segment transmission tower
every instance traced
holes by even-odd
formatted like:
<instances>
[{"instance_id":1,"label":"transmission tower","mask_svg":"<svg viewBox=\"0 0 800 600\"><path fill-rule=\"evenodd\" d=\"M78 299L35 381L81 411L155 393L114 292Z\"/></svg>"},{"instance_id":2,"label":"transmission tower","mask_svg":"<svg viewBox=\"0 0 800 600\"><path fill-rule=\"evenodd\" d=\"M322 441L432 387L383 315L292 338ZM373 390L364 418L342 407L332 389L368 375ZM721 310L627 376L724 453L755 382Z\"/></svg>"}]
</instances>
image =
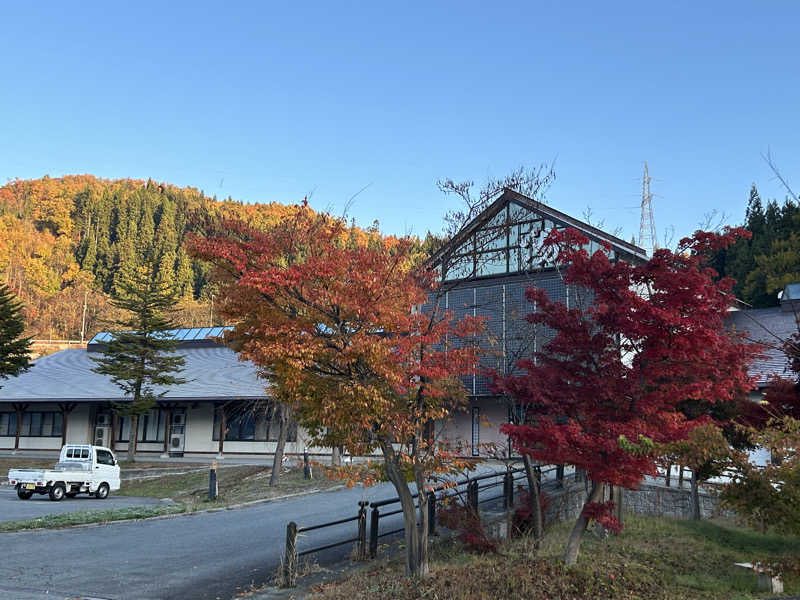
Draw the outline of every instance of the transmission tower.
<instances>
[{"instance_id":1,"label":"transmission tower","mask_svg":"<svg viewBox=\"0 0 800 600\"><path fill-rule=\"evenodd\" d=\"M647 164L645 160L642 182L641 219L640 223L639 246L647 251L648 255L652 255L654 250L658 249L658 244L652 206L653 195L650 190L650 185L651 179L649 175Z\"/></svg>"}]
</instances>

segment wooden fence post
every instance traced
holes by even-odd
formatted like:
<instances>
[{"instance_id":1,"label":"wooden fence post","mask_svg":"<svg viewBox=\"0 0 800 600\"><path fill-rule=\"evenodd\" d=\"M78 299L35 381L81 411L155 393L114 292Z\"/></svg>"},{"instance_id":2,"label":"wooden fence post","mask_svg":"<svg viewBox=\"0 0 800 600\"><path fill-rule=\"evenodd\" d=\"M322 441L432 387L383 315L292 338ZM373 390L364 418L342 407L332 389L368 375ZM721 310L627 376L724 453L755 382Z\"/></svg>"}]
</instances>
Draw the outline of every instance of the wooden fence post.
<instances>
[{"instance_id":1,"label":"wooden fence post","mask_svg":"<svg viewBox=\"0 0 800 600\"><path fill-rule=\"evenodd\" d=\"M428 529L429 535L436 535L436 496L434 492L428 492L428 517L429 525Z\"/></svg>"},{"instance_id":2,"label":"wooden fence post","mask_svg":"<svg viewBox=\"0 0 800 600\"><path fill-rule=\"evenodd\" d=\"M378 507L373 507L371 512L370 535L369 554L372 559L376 558L378 546L378 538L379 520L380 516Z\"/></svg>"},{"instance_id":3,"label":"wooden fence post","mask_svg":"<svg viewBox=\"0 0 800 600\"><path fill-rule=\"evenodd\" d=\"M287 587L295 587L297 574L297 555L296 551L297 529L297 524L293 521L287 525L286 540L286 545L284 563L284 585Z\"/></svg>"},{"instance_id":4,"label":"wooden fence post","mask_svg":"<svg viewBox=\"0 0 800 600\"><path fill-rule=\"evenodd\" d=\"M365 561L367 558L367 530L366 519L367 507L370 503L367 501L359 501L358 526L358 542L357 561Z\"/></svg>"}]
</instances>

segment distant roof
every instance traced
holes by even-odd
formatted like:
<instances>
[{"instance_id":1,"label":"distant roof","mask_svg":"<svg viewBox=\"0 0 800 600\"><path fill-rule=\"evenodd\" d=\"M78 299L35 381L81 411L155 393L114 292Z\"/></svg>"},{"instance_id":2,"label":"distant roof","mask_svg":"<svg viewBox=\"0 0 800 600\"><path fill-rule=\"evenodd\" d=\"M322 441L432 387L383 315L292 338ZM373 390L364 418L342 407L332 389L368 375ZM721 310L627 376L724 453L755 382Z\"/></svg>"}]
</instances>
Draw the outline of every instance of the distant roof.
<instances>
[{"instance_id":1,"label":"distant roof","mask_svg":"<svg viewBox=\"0 0 800 600\"><path fill-rule=\"evenodd\" d=\"M755 361L750 370L750 375L754 377L759 386L767 385L770 375L786 376L790 375L788 359L781 349L782 342L798 332L798 324L794 314L783 310L778 306L769 308L731 311L726 318L726 322L740 332L746 332L747 340L761 344L764 357Z\"/></svg>"},{"instance_id":2,"label":"distant roof","mask_svg":"<svg viewBox=\"0 0 800 600\"><path fill-rule=\"evenodd\" d=\"M180 342L179 348L202 345L215 344L214 338L222 337L223 332L234 328L228 326L219 326L215 327L185 328L178 329L166 330L161 333L163 337L175 340ZM88 343L88 347L89 351L101 349L104 344L111 340L114 332L98 332Z\"/></svg>"},{"instance_id":3,"label":"distant roof","mask_svg":"<svg viewBox=\"0 0 800 600\"><path fill-rule=\"evenodd\" d=\"M83 349L68 349L37 359L30 370L16 377L0 381L0 401L20 401L41 402L107 400L124 401L121 390L108 377L94 373L91 369L97 365L89 357L96 354ZM268 397L265 388L269 383L258 377L256 366L247 361L240 361L236 353L220 344L214 346L185 348L178 351L185 359L185 368L179 375L188 381L184 384L165 388L156 388L156 392L167 391L162 399L174 401L184 400L189 401L209 399L219 400Z\"/></svg>"}]
</instances>

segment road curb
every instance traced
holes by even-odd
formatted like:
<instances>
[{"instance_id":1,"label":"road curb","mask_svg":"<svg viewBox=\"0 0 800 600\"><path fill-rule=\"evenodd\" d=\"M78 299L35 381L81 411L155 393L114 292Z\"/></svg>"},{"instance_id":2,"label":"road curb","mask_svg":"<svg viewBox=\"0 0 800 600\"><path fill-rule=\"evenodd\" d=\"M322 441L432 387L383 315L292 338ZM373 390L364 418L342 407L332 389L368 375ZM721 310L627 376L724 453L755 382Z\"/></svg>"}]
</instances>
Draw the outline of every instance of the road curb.
<instances>
[{"instance_id":1,"label":"road curb","mask_svg":"<svg viewBox=\"0 0 800 600\"><path fill-rule=\"evenodd\" d=\"M0 531L0 535L16 534L60 530L81 529L106 526L115 524L164 520L210 513L214 513L247 508L254 506L291 498L338 490L346 488L344 484L324 489L315 488L308 490L271 498L259 499L222 507L182 512L172 514L141 518L135 518L114 520L63 526L22 529L14 531Z\"/></svg>"}]
</instances>

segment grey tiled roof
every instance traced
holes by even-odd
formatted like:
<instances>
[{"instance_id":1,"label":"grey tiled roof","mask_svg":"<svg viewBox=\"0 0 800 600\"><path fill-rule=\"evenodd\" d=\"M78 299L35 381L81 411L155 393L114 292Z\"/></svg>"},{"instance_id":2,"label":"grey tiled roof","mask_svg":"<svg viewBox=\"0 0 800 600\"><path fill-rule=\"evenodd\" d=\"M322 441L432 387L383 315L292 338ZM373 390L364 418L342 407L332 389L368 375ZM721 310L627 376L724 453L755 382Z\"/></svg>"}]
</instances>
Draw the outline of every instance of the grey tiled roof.
<instances>
[{"instance_id":1,"label":"grey tiled roof","mask_svg":"<svg viewBox=\"0 0 800 600\"><path fill-rule=\"evenodd\" d=\"M768 381L770 375L791 376L788 366L788 360L780 348L782 342L799 331L795 315L792 311L783 310L780 306L761 309L754 309L731 312L726 320L727 324L734 326L737 331L745 332L748 340L761 344L764 357L755 361L750 370L750 374L755 377L759 385L765 385Z\"/></svg>"},{"instance_id":2,"label":"grey tiled roof","mask_svg":"<svg viewBox=\"0 0 800 600\"><path fill-rule=\"evenodd\" d=\"M0 401L76 401L100 399L122 400L122 391L107 378L90 370L97 365L89 357L99 357L102 353L88 352L84 349L68 349L37 359L31 369L18 377L0 381ZM251 363L238 360L236 353L225 347L218 345L207 347L182 349L177 352L185 357L184 371L178 375L188 381L184 384L167 388L164 398L169 400L214 398L221 399L264 397L266 381L257 377L256 367Z\"/></svg>"}]
</instances>

